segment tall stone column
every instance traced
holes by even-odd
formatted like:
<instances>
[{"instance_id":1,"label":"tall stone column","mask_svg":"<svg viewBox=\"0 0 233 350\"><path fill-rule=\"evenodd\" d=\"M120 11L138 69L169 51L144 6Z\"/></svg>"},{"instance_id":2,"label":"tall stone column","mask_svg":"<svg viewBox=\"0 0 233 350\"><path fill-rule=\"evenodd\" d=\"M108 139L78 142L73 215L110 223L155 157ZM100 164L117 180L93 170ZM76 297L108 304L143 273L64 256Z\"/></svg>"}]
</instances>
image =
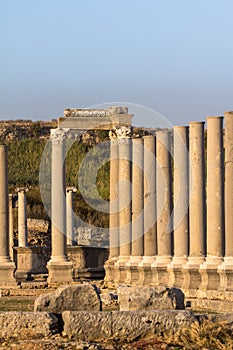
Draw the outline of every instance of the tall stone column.
<instances>
[{"instance_id":1,"label":"tall stone column","mask_svg":"<svg viewBox=\"0 0 233 350\"><path fill-rule=\"evenodd\" d=\"M154 284L157 285L167 285L169 280L169 274L167 270L168 265L171 261L172 249L172 233L171 220L172 198L172 180L171 157L171 133L168 131L158 131L156 134L156 158L157 162L156 167L156 180L157 208L157 242L158 250L155 263L152 263Z\"/></svg>"},{"instance_id":2,"label":"tall stone column","mask_svg":"<svg viewBox=\"0 0 233 350\"><path fill-rule=\"evenodd\" d=\"M189 289L192 296L194 296L201 283L201 275L199 271L200 265L204 262L205 256L206 225L206 202L205 179L205 156L204 133L204 122L189 122L189 155L190 159L189 176L190 199L189 208L189 255L188 262L182 267L185 275L183 288Z\"/></svg>"},{"instance_id":3,"label":"tall stone column","mask_svg":"<svg viewBox=\"0 0 233 350\"><path fill-rule=\"evenodd\" d=\"M23 187L21 188L17 188L18 196L18 246L21 247L25 247L28 245L28 241L27 222L27 212L26 195L27 189Z\"/></svg>"},{"instance_id":4,"label":"tall stone column","mask_svg":"<svg viewBox=\"0 0 233 350\"><path fill-rule=\"evenodd\" d=\"M52 167L51 190L51 210L52 232L52 249L51 258L47 265L49 273L48 282L50 286L55 286L72 282L72 264L67 257L66 234L66 208L65 185L65 148L66 130L60 129L51 129L52 153Z\"/></svg>"},{"instance_id":5,"label":"tall stone column","mask_svg":"<svg viewBox=\"0 0 233 350\"><path fill-rule=\"evenodd\" d=\"M118 260L116 264L119 268L119 276L118 280L120 283L125 282L126 278L126 263L129 261L131 253L131 227L132 229L131 222L132 205L131 200L132 200L131 185L131 143L131 127L124 127L117 130L118 139L119 155L119 185L118 189L119 193L119 231L120 251L120 255Z\"/></svg>"},{"instance_id":6,"label":"tall stone column","mask_svg":"<svg viewBox=\"0 0 233 350\"><path fill-rule=\"evenodd\" d=\"M143 244L144 222L144 195L143 176L144 178L143 169L144 165L143 160L144 156L143 147L143 138L133 138L132 141L132 247L130 259L127 265L129 268L127 282L133 284L140 284L139 271L139 264L142 259L143 253Z\"/></svg>"},{"instance_id":7,"label":"tall stone column","mask_svg":"<svg viewBox=\"0 0 233 350\"><path fill-rule=\"evenodd\" d=\"M110 259L117 260L120 252L119 249L119 216L118 209L119 211L118 202L118 192L119 170L119 162L118 155L119 157L118 143L117 139L111 136L110 143L110 214L109 218L110 238Z\"/></svg>"},{"instance_id":8,"label":"tall stone column","mask_svg":"<svg viewBox=\"0 0 233 350\"><path fill-rule=\"evenodd\" d=\"M14 238L13 221L13 194L9 194L9 254L12 261L13 261L13 254Z\"/></svg>"},{"instance_id":9,"label":"tall stone column","mask_svg":"<svg viewBox=\"0 0 233 350\"><path fill-rule=\"evenodd\" d=\"M174 147L174 210L173 215L174 243L174 256L171 263L169 265L168 269L170 273L170 278L169 285L180 288L183 284L184 280L183 269L183 264L187 263L188 255L189 233L189 220L188 216L189 198L189 154L188 150L189 146L189 128L186 126L174 126L174 142L173 140Z\"/></svg>"},{"instance_id":10,"label":"tall stone column","mask_svg":"<svg viewBox=\"0 0 233 350\"><path fill-rule=\"evenodd\" d=\"M0 283L0 287L12 287L16 285L16 282L13 275L15 268L15 264L10 260L9 251L9 209L8 186L8 166L7 149L5 145L0 145L0 224Z\"/></svg>"},{"instance_id":11,"label":"tall stone column","mask_svg":"<svg viewBox=\"0 0 233 350\"><path fill-rule=\"evenodd\" d=\"M207 117L207 257L205 262L200 267L200 271L202 274L202 283L200 287L200 291L214 290L218 289L220 280L217 272L218 266L223 262L223 248L224 226L224 195L223 162L223 117Z\"/></svg>"},{"instance_id":12,"label":"tall stone column","mask_svg":"<svg viewBox=\"0 0 233 350\"><path fill-rule=\"evenodd\" d=\"M143 285L148 285L152 283L152 276L151 263L155 262L155 258L157 251L156 222L156 143L154 135L149 135L143 137L144 145L144 252L143 259L140 264L140 280Z\"/></svg>"},{"instance_id":13,"label":"tall stone column","mask_svg":"<svg viewBox=\"0 0 233 350\"><path fill-rule=\"evenodd\" d=\"M105 284L109 287L114 287L116 278L116 271L119 269L115 267L115 264L118 259L120 254L119 245L119 216L118 193L119 171L119 155L118 142L115 132L114 134L111 130L109 134L110 140L110 201L109 206L110 210L109 217L109 258L104 266L105 270Z\"/></svg>"},{"instance_id":14,"label":"tall stone column","mask_svg":"<svg viewBox=\"0 0 233 350\"><path fill-rule=\"evenodd\" d=\"M225 253L224 262L219 267L218 271L220 275L220 290L233 291L233 111L224 113L225 127Z\"/></svg>"},{"instance_id":15,"label":"tall stone column","mask_svg":"<svg viewBox=\"0 0 233 350\"><path fill-rule=\"evenodd\" d=\"M73 210L74 198L74 193L78 190L74 187L67 187L66 190L66 221L67 233L67 245L75 246L74 235L74 214Z\"/></svg>"}]
</instances>

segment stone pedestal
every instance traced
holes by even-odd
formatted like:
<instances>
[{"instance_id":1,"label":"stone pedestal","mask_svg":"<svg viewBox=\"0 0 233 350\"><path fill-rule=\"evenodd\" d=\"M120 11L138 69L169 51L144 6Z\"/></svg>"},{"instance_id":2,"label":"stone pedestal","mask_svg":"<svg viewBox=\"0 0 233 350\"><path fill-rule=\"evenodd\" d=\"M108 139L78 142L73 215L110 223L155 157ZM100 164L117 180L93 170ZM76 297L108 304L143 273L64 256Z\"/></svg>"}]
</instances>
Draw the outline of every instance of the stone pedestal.
<instances>
[{"instance_id":1,"label":"stone pedestal","mask_svg":"<svg viewBox=\"0 0 233 350\"><path fill-rule=\"evenodd\" d=\"M218 272L217 273L218 267L223 261L223 248L224 226L224 194L223 163L223 117L208 117L207 120L207 255L206 260L200 267L200 271L202 275L202 282L200 288L201 291L205 292L208 290L214 290L218 289L220 280Z\"/></svg>"},{"instance_id":2,"label":"stone pedestal","mask_svg":"<svg viewBox=\"0 0 233 350\"><path fill-rule=\"evenodd\" d=\"M26 247L28 244L27 239L28 241L27 226L27 211L26 196L27 188L22 188L17 188L18 196L18 246L21 247Z\"/></svg>"},{"instance_id":3,"label":"stone pedestal","mask_svg":"<svg viewBox=\"0 0 233 350\"><path fill-rule=\"evenodd\" d=\"M5 145L0 145L0 224L0 283L0 287L12 287L16 286L16 282L13 275L15 268L15 264L10 260L9 251L9 209L8 186L8 166L7 149Z\"/></svg>"},{"instance_id":4,"label":"stone pedestal","mask_svg":"<svg viewBox=\"0 0 233 350\"><path fill-rule=\"evenodd\" d=\"M169 274L167 270L167 265L171 262L172 248L172 233L171 220L172 198L172 182L171 159L171 136L169 131L160 131L156 133L156 156L157 162L156 166L157 202L156 209L157 207L157 242L158 250L155 263L151 263L153 275L153 283L156 285L168 285L169 279Z\"/></svg>"},{"instance_id":5,"label":"stone pedestal","mask_svg":"<svg viewBox=\"0 0 233 350\"><path fill-rule=\"evenodd\" d=\"M205 182L205 157L204 134L204 122L189 122L189 155L190 159L189 176L190 197L189 212L189 255L188 262L183 267L184 279L184 283L183 287L195 292L199 287L201 283L201 275L199 271L200 265L204 262L205 250L206 228L206 205Z\"/></svg>"},{"instance_id":6,"label":"stone pedestal","mask_svg":"<svg viewBox=\"0 0 233 350\"><path fill-rule=\"evenodd\" d=\"M51 210L52 232L52 247L51 258L47 265L47 268L49 272L48 282L49 286L53 287L58 285L71 283L73 279L72 276L72 264L67 257L66 234L66 208L65 185L65 146L66 130L60 129L51 129L52 149L52 172L51 195Z\"/></svg>"},{"instance_id":7,"label":"stone pedestal","mask_svg":"<svg viewBox=\"0 0 233 350\"><path fill-rule=\"evenodd\" d=\"M225 126L225 253L224 262L219 266L218 271L220 278L220 285L219 290L233 291L233 112L224 112Z\"/></svg>"},{"instance_id":8,"label":"stone pedestal","mask_svg":"<svg viewBox=\"0 0 233 350\"><path fill-rule=\"evenodd\" d=\"M187 262L188 254L189 228L188 208L189 206L189 154L188 150L189 144L188 134L189 129L185 126L176 126L174 129L174 213L173 221L174 237L174 255L172 261L168 266L168 270L170 274L169 282L169 286L180 288L184 285L183 265Z\"/></svg>"},{"instance_id":9,"label":"stone pedestal","mask_svg":"<svg viewBox=\"0 0 233 350\"><path fill-rule=\"evenodd\" d=\"M143 244L144 222L144 211L143 213L144 205L143 170L144 166L143 161L143 140L138 138L132 139L132 244L131 255L129 260L126 265L127 267L127 273L126 282L135 285L140 283L139 271L138 266L142 259L143 253Z\"/></svg>"},{"instance_id":10,"label":"stone pedestal","mask_svg":"<svg viewBox=\"0 0 233 350\"><path fill-rule=\"evenodd\" d=\"M71 245L72 246L76 244L76 243L74 240L74 211L73 213L74 193L78 190L74 187L67 187L66 190L66 218L67 236L67 245Z\"/></svg>"}]
</instances>

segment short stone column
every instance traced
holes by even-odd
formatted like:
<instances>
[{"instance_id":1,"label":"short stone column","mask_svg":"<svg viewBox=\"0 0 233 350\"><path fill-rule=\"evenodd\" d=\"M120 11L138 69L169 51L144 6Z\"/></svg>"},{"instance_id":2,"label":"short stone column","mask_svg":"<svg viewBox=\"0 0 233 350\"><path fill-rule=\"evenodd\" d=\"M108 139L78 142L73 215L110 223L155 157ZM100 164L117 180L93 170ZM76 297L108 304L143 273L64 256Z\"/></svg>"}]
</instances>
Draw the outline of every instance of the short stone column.
<instances>
[{"instance_id":1,"label":"short stone column","mask_svg":"<svg viewBox=\"0 0 233 350\"><path fill-rule=\"evenodd\" d=\"M144 166L143 161L143 138L133 138L132 141L132 247L130 259L126 265L129 266L128 274L127 278L127 282L133 284L140 284L139 271L138 265L142 259L143 253L143 244L144 222L144 197L143 176L144 178L143 169Z\"/></svg>"},{"instance_id":2,"label":"short stone column","mask_svg":"<svg viewBox=\"0 0 233 350\"><path fill-rule=\"evenodd\" d=\"M188 256L189 232L189 220L188 216L189 198L189 154L188 150L189 144L189 128L186 126L174 126L174 142L173 140L174 147L174 206L173 219L174 241L174 257L168 267L168 271L170 272L170 276L169 285L180 288L182 287L184 282L183 265L187 262Z\"/></svg>"},{"instance_id":3,"label":"short stone column","mask_svg":"<svg viewBox=\"0 0 233 350\"><path fill-rule=\"evenodd\" d=\"M67 245L71 245L71 246L75 245L74 234L74 214L73 210L74 198L74 193L78 191L77 190L75 187L67 187L66 190L66 218L67 236Z\"/></svg>"},{"instance_id":4,"label":"short stone column","mask_svg":"<svg viewBox=\"0 0 233 350\"><path fill-rule=\"evenodd\" d=\"M65 185L65 148L66 130L60 129L51 129L52 153L52 168L51 191L51 210L52 232L52 249L51 258L47 265L49 273L48 282L49 286L57 286L61 284L66 284L72 282L72 263L68 260L67 256L66 233L66 208Z\"/></svg>"},{"instance_id":5,"label":"short stone column","mask_svg":"<svg viewBox=\"0 0 233 350\"><path fill-rule=\"evenodd\" d=\"M153 281L155 285L167 285L169 280L169 274L167 270L168 265L171 261L172 251L172 232L171 221L172 199L172 180L171 157L171 133L168 131L158 131L156 134L156 182L157 206L156 204L157 212L157 244L158 250L156 260L152 265L153 273Z\"/></svg>"},{"instance_id":6,"label":"short stone column","mask_svg":"<svg viewBox=\"0 0 233 350\"><path fill-rule=\"evenodd\" d=\"M16 282L13 275L15 268L15 264L10 260L9 251L9 209L8 186L8 166L7 149L5 145L0 145L0 224L0 283L0 287L12 287L16 285Z\"/></svg>"},{"instance_id":7,"label":"short stone column","mask_svg":"<svg viewBox=\"0 0 233 350\"><path fill-rule=\"evenodd\" d=\"M204 133L204 122L189 122L189 155L190 159L189 176L190 200L189 207L189 255L188 262L182 267L185 275L183 288L189 289L192 296L194 296L201 283L201 275L199 271L200 265L204 262L205 256L206 225L206 202L205 179L206 178L205 171L205 156Z\"/></svg>"},{"instance_id":8,"label":"short stone column","mask_svg":"<svg viewBox=\"0 0 233 350\"><path fill-rule=\"evenodd\" d=\"M129 261L131 253L131 217L132 207L131 202L132 198L131 187L131 155L132 157L131 148L131 138L130 127L128 127L126 132L120 133L118 138L119 156L119 185L118 189L119 193L119 231L120 253L119 259L117 260L116 264L119 268L119 275L118 282L125 282L126 278L126 271L125 264Z\"/></svg>"},{"instance_id":9,"label":"short stone column","mask_svg":"<svg viewBox=\"0 0 233 350\"><path fill-rule=\"evenodd\" d=\"M218 289L220 280L219 275L217 272L218 266L223 262L223 248L224 226L224 189L223 166L223 117L207 117L207 255L206 260L200 267L200 271L202 275L202 282L200 288L204 293L208 290L214 290Z\"/></svg>"},{"instance_id":10,"label":"short stone column","mask_svg":"<svg viewBox=\"0 0 233 350\"><path fill-rule=\"evenodd\" d=\"M27 208L26 197L26 193L28 190L28 189L23 187L21 188L17 188L16 190L18 193L18 246L21 247L25 247L28 245L28 241L27 222Z\"/></svg>"},{"instance_id":11,"label":"short stone column","mask_svg":"<svg viewBox=\"0 0 233 350\"><path fill-rule=\"evenodd\" d=\"M224 113L225 125L225 254L224 261L219 267L218 271L220 275L220 290L233 291L233 111Z\"/></svg>"},{"instance_id":12,"label":"short stone column","mask_svg":"<svg viewBox=\"0 0 233 350\"><path fill-rule=\"evenodd\" d=\"M144 253L143 258L140 264L140 281L142 285L148 285L152 284L152 276L151 263L155 262L155 258L157 251L156 224L156 143L154 135L143 136L144 148Z\"/></svg>"}]
</instances>

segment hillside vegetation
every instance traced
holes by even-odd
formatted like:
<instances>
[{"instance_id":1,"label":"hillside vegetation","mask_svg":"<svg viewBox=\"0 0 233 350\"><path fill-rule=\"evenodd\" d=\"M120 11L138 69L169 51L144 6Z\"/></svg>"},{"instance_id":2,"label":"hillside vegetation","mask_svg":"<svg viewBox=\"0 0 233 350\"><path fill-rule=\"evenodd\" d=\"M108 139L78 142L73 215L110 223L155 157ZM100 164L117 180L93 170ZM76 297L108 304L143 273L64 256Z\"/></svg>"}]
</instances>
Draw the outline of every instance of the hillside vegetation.
<instances>
[{"instance_id":1,"label":"hillside vegetation","mask_svg":"<svg viewBox=\"0 0 233 350\"><path fill-rule=\"evenodd\" d=\"M29 123L21 122L4 123L5 129L3 130L2 123L0 123L0 141L8 146L8 159L9 189L10 193L15 193L16 188L22 186L26 186L30 189L27 193L27 207L28 217L40 219L49 219L41 198L39 183L39 176L41 159L47 149L51 149L51 145L48 140L50 127L55 125L50 123L48 128L44 121L41 130L38 122L34 123L29 121ZM76 141L68 151L66 157L66 182L67 186L75 186L78 190L75 194L74 199L74 203L75 213L85 222L102 227L108 227L108 215L98 210L94 209L85 202L79 189L79 181L83 179L85 196L95 198L96 187L99 197L107 201L109 200L109 161L102 165L104 166L99 166L98 151L95 151L95 141L91 137L92 142L86 137L85 142ZM88 166L83 175L78 175L80 165L84 158L89 153L92 155L88 157L88 162L84 163ZM46 157L46 171L49 180L51 170L51 152ZM96 136L99 142L106 140L107 132L99 132ZM108 158L108 144L101 153L101 157ZM97 170L96 184L93 184L92 174ZM85 176L84 180L81 176Z\"/></svg>"}]
</instances>

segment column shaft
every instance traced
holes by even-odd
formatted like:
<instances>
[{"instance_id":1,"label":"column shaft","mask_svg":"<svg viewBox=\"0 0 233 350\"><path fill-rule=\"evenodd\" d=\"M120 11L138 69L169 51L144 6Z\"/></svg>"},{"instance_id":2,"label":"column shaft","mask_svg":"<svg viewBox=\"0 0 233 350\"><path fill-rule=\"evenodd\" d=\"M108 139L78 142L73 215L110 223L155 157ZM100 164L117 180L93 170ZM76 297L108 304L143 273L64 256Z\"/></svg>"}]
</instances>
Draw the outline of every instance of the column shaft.
<instances>
[{"instance_id":1,"label":"column shaft","mask_svg":"<svg viewBox=\"0 0 233 350\"><path fill-rule=\"evenodd\" d=\"M9 213L8 190L8 167L7 150L5 145L0 145L0 224L0 262L5 262L10 261L9 254Z\"/></svg>"},{"instance_id":2,"label":"column shaft","mask_svg":"<svg viewBox=\"0 0 233 350\"><path fill-rule=\"evenodd\" d=\"M156 150L155 137L152 135L144 137L144 256L148 261L148 257L155 257L157 250L156 223L156 161L155 154Z\"/></svg>"},{"instance_id":3,"label":"column shaft","mask_svg":"<svg viewBox=\"0 0 233 350\"><path fill-rule=\"evenodd\" d=\"M189 133L190 137L189 138L190 142L189 146L190 160L190 207L189 211L190 219L190 261L198 261L198 263L203 262L204 257L205 253L206 225L206 206L205 183L205 157L204 134L204 122L191 122L190 124Z\"/></svg>"},{"instance_id":4,"label":"column shaft","mask_svg":"<svg viewBox=\"0 0 233 350\"><path fill-rule=\"evenodd\" d=\"M207 120L207 257L222 257L223 255L223 245L224 223L224 203L223 170L223 117L208 117Z\"/></svg>"},{"instance_id":5,"label":"column shaft","mask_svg":"<svg viewBox=\"0 0 233 350\"><path fill-rule=\"evenodd\" d=\"M143 243L144 221L144 215L143 211L144 207L143 202L144 195L143 184L143 140L138 138L132 139L132 256L138 256L138 257L143 255Z\"/></svg>"},{"instance_id":6,"label":"column shaft","mask_svg":"<svg viewBox=\"0 0 233 350\"><path fill-rule=\"evenodd\" d=\"M18 192L18 246L21 247L26 247L27 245L27 218L26 199L26 194L25 189L19 189Z\"/></svg>"},{"instance_id":7,"label":"column shaft","mask_svg":"<svg viewBox=\"0 0 233 350\"><path fill-rule=\"evenodd\" d=\"M156 133L156 156L157 162L156 167L157 209L157 231L158 257L163 257L169 260L172 254L172 241L171 222L172 196L172 183L171 160L171 134L167 131L160 131Z\"/></svg>"},{"instance_id":8,"label":"column shaft","mask_svg":"<svg viewBox=\"0 0 233 350\"><path fill-rule=\"evenodd\" d=\"M125 257L129 257L131 253L131 193L131 138L123 138L119 140L119 225L120 247L120 256Z\"/></svg>"},{"instance_id":9,"label":"column shaft","mask_svg":"<svg viewBox=\"0 0 233 350\"><path fill-rule=\"evenodd\" d=\"M225 122L225 257L233 257L233 112L224 112Z\"/></svg>"},{"instance_id":10,"label":"column shaft","mask_svg":"<svg viewBox=\"0 0 233 350\"><path fill-rule=\"evenodd\" d=\"M109 227L109 234L110 254L109 258L117 258L119 255L119 216L118 209L119 211L118 204L118 192L119 170L119 161L118 157L119 155L118 146L118 142L116 138L114 139L112 138L110 142L110 204Z\"/></svg>"},{"instance_id":11,"label":"column shaft","mask_svg":"<svg viewBox=\"0 0 233 350\"><path fill-rule=\"evenodd\" d=\"M13 195L11 194L9 194L9 253L12 261L13 259L13 254L14 238L13 221Z\"/></svg>"},{"instance_id":12,"label":"column shaft","mask_svg":"<svg viewBox=\"0 0 233 350\"><path fill-rule=\"evenodd\" d=\"M51 200L52 227L52 253L51 260L55 262L56 261L67 261L66 248L66 209L65 186L65 150L64 141L52 141L52 169Z\"/></svg>"},{"instance_id":13,"label":"column shaft","mask_svg":"<svg viewBox=\"0 0 233 350\"><path fill-rule=\"evenodd\" d=\"M74 202L74 192L76 192L76 188L72 188L72 187L66 189L66 215L67 241L67 245L71 245L71 246L75 245L74 236L74 214L73 210Z\"/></svg>"}]
</instances>

